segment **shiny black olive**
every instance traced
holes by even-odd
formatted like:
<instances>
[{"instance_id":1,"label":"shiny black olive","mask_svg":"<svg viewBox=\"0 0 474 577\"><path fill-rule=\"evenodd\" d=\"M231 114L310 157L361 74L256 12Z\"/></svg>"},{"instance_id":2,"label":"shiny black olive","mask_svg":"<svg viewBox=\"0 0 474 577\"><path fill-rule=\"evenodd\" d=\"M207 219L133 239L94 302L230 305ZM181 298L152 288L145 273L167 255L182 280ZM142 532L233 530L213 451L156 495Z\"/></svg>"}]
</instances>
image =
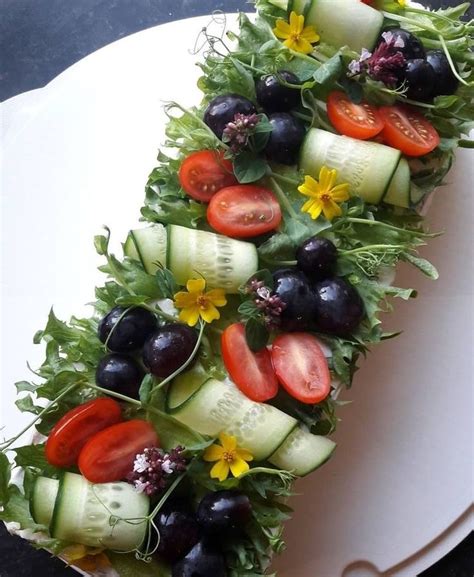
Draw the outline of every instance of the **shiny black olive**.
<instances>
[{"instance_id":1,"label":"shiny black olive","mask_svg":"<svg viewBox=\"0 0 474 577\"><path fill-rule=\"evenodd\" d=\"M200 540L201 530L188 502L183 500L172 499L166 502L154 518L155 523L160 535L160 540L157 552L158 556L167 561L173 563L183 558Z\"/></svg>"},{"instance_id":2,"label":"shiny black olive","mask_svg":"<svg viewBox=\"0 0 474 577\"><path fill-rule=\"evenodd\" d=\"M394 47L393 48L394 51L399 51L404 55L407 60L414 59L425 59L425 50L420 40L413 34L406 30L398 28L388 30L393 36ZM382 37L378 40L377 45L386 40Z\"/></svg>"},{"instance_id":3,"label":"shiny black olive","mask_svg":"<svg viewBox=\"0 0 474 577\"><path fill-rule=\"evenodd\" d=\"M98 332L99 338L103 343L107 343L107 348L114 352L127 352L136 350L142 347L144 342L157 325L156 317L149 311L140 307L135 307L129 310L122 307L117 306L110 311L99 323Z\"/></svg>"},{"instance_id":4,"label":"shiny black olive","mask_svg":"<svg viewBox=\"0 0 474 577\"><path fill-rule=\"evenodd\" d=\"M316 301L314 292L306 276L302 272L295 269L283 269L273 273L274 285L273 292L285 305L280 317L280 325L283 331L293 331L304 330L308 328L316 313Z\"/></svg>"},{"instance_id":5,"label":"shiny black olive","mask_svg":"<svg viewBox=\"0 0 474 577\"><path fill-rule=\"evenodd\" d=\"M125 395L132 398L139 399L139 390L144 374L144 372L139 364L131 357L123 354L116 353L112 353L103 357L99 363L96 372L96 383L103 388Z\"/></svg>"},{"instance_id":6,"label":"shiny black olive","mask_svg":"<svg viewBox=\"0 0 474 577\"><path fill-rule=\"evenodd\" d=\"M301 103L300 92L298 89L285 86L281 83L281 79L290 84L298 85L300 82L297 76L291 72L284 70L280 70L275 74L271 74L261 77L256 84L256 90L257 100L264 110L269 113L278 112L286 112L297 106Z\"/></svg>"},{"instance_id":7,"label":"shiny black olive","mask_svg":"<svg viewBox=\"0 0 474 577\"><path fill-rule=\"evenodd\" d=\"M187 555L172 567L172 577L226 577L227 573L223 554L211 543L203 540L199 542L191 549Z\"/></svg>"},{"instance_id":8,"label":"shiny black olive","mask_svg":"<svg viewBox=\"0 0 474 577\"><path fill-rule=\"evenodd\" d=\"M193 350L196 345L198 337L197 332L192 328L186 325L180 324L169 324L162 327L150 335L143 348L143 362L153 375L163 378L166 378L182 366L191 355Z\"/></svg>"},{"instance_id":9,"label":"shiny black olive","mask_svg":"<svg viewBox=\"0 0 474 577\"><path fill-rule=\"evenodd\" d=\"M311 280L321 280L333 276L337 259L337 248L330 240L322 237L313 237L308 239L297 249L296 256L298 268L304 272Z\"/></svg>"},{"instance_id":10,"label":"shiny black olive","mask_svg":"<svg viewBox=\"0 0 474 577\"><path fill-rule=\"evenodd\" d=\"M234 120L234 116L238 113L248 115L256 113L256 109L253 103L246 98L237 94L225 94L216 97L210 102L204 114L204 121L219 139L222 139L223 132L226 126L226 124Z\"/></svg>"},{"instance_id":11,"label":"shiny black olive","mask_svg":"<svg viewBox=\"0 0 474 577\"><path fill-rule=\"evenodd\" d=\"M432 97L443 95L450 95L455 93L458 87L459 83L458 79L454 76L446 56L443 51L437 50L439 51L428 51L426 55L426 59L433 69L435 76L434 89L433 87Z\"/></svg>"},{"instance_id":12,"label":"shiny black olive","mask_svg":"<svg viewBox=\"0 0 474 577\"><path fill-rule=\"evenodd\" d=\"M270 115L269 119L272 129L264 152L269 160L278 163L288 165L296 164L300 148L306 133L305 128L302 122L290 114L283 112Z\"/></svg>"},{"instance_id":13,"label":"shiny black olive","mask_svg":"<svg viewBox=\"0 0 474 577\"><path fill-rule=\"evenodd\" d=\"M342 278L336 277L337 278L323 280L315 285L316 314L314 319L317 330L324 333L342 336L349 336L356 330L365 315L365 311L363 302L359 294L354 287Z\"/></svg>"},{"instance_id":14,"label":"shiny black olive","mask_svg":"<svg viewBox=\"0 0 474 577\"><path fill-rule=\"evenodd\" d=\"M430 64L425 59L414 59L412 60L408 60L404 75L407 87L406 96L411 99L421 101L428 101L432 96L435 84L435 74Z\"/></svg>"},{"instance_id":15,"label":"shiny black olive","mask_svg":"<svg viewBox=\"0 0 474 577\"><path fill-rule=\"evenodd\" d=\"M252 517L252 508L248 497L242 492L235 490L223 490L210 493L204 496L199 505L197 511L197 519L202 528L208 533L222 537L227 537L240 534Z\"/></svg>"}]
</instances>

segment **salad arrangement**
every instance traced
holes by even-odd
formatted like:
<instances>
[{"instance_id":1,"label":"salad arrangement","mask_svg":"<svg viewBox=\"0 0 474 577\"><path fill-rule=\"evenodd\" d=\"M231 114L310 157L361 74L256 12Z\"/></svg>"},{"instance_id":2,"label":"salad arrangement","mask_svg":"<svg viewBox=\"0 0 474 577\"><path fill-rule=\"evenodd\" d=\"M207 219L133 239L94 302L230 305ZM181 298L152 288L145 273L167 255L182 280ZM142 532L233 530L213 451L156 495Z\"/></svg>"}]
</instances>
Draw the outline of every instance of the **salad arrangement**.
<instances>
[{"instance_id":1,"label":"salad arrangement","mask_svg":"<svg viewBox=\"0 0 474 577\"><path fill-rule=\"evenodd\" d=\"M62 321L51 310L46 326L33 339L45 345L46 358L32 380L17 383L19 409L35 415L29 427L0 444L0 518L33 543L92 573L184 577L254 577L268 573L272 555L283 550L283 523L289 517L293 480L314 471L331 457L336 445L330 438L339 421L340 391L351 386L359 360L373 344L397 336L382 329L380 313L391 309L390 297L410 299L416 292L392 285L397 262L408 262L430 278L438 278L435 267L416 253L434 235L424 227L423 217L434 189L443 183L458 146L472 147L468 134L473 125L472 23L463 18L470 4L433 12L408 5L402 0L344 0L337 11L334 0L258 0L256 21L241 13L239 31L217 37L204 30L206 49L199 86L204 94L200 106L190 109L168 102L167 140L147 183L142 216L148 225L129 231L120 259L109 251L110 230L95 238L96 251L103 257L104 284L97 288L92 317ZM19 438L32 429L35 441L20 447Z\"/></svg>"}]
</instances>

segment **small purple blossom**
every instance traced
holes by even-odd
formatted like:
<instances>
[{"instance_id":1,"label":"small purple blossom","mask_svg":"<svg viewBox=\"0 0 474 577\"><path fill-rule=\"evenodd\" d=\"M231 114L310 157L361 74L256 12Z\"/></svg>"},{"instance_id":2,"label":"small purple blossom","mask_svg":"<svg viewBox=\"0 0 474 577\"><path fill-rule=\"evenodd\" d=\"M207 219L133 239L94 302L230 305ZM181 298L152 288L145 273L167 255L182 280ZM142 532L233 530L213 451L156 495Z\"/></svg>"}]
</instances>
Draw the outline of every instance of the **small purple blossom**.
<instances>
[{"instance_id":1,"label":"small purple blossom","mask_svg":"<svg viewBox=\"0 0 474 577\"><path fill-rule=\"evenodd\" d=\"M247 115L239 113L235 113L234 120L226 124L223 133L223 141L228 144L234 153L238 153L247 146L249 138L260 120L259 116L256 114Z\"/></svg>"},{"instance_id":2,"label":"small purple blossom","mask_svg":"<svg viewBox=\"0 0 474 577\"><path fill-rule=\"evenodd\" d=\"M396 86L399 82L402 72L406 66L406 58L401 50L405 45L403 38L395 37L391 32L387 31L382 34L383 39L372 54L364 47L358 60L352 60L348 66L349 71L352 75L356 75L366 72L368 76L374 80L383 82L386 86Z\"/></svg>"},{"instance_id":3,"label":"small purple blossom","mask_svg":"<svg viewBox=\"0 0 474 577\"><path fill-rule=\"evenodd\" d=\"M247 285L247 293L252 295L256 306L262 312L265 325L270 329L278 328L280 321L280 315L286 307L286 304L276 295L272 294L272 290L263 283L265 282L254 279Z\"/></svg>"},{"instance_id":4,"label":"small purple blossom","mask_svg":"<svg viewBox=\"0 0 474 577\"><path fill-rule=\"evenodd\" d=\"M166 453L157 447L146 448L142 454L137 454L134 462L133 469L126 478L129 483L133 484L137 492L144 493L148 496L153 496L161 492L166 489L173 475L185 471L187 466L187 461L182 455L184 448L179 446Z\"/></svg>"}]
</instances>

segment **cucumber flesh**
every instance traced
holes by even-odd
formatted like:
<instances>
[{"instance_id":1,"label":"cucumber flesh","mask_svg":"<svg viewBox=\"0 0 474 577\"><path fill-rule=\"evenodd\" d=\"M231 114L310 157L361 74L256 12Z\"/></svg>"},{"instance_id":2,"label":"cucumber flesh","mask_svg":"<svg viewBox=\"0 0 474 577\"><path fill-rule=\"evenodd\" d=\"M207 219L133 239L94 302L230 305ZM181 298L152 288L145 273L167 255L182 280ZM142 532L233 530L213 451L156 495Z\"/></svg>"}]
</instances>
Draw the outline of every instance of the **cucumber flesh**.
<instances>
[{"instance_id":1,"label":"cucumber flesh","mask_svg":"<svg viewBox=\"0 0 474 577\"><path fill-rule=\"evenodd\" d=\"M383 200L383 202L400 207L406 208L410 208L410 168L406 159L401 158L398 166L394 174Z\"/></svg>"},{"instance_id":2,"label":"cucumber flesh","mask_svg":"<svg viewBox=\"0 0 474 577\"><path fill-rule=\"evenodd\" d=\"M414 206L418 205L425 196L426 195L426 191L425 191L414 183L411 183L410 190L410 202L412 206Z\"/></svg>"},{"instance_id":3,"label":"cucumber flesh","mask_svg":"<svg viewBox=\"0 0 474 577\"><path fill-rule=\"evenodd\" d=\"M298 476L305 476L326 462L331 456L336 447L336 443L324 436L314 435L299 428L297 428L290 434L281 446L269 459L272 464L282 469L291 471Z\"/></svg>"},{"instance_id":4,"label":"cucumber flesh","mask_svg":"<svg viewBox=\"0 0 474 577\"><path fill-rule=\"evenodd\" d=\"M59 480L42 477L38 477L35 482L30 501L30 508L31 514L35 522L42 525L49 526L52 517L56 499L59 488Z\"/></svg>"},{"instance_id":5,"label":"cucumber flesh","mask_svg":"<svg viewBox=\"0 0 474 577\"><path fill-rule=\"evenodd\" d=\"M285 413L267 404L254 402L241 393L237 387L229 381L219 381L215 379L208 379L203 385L186 400L172 410L172 414L176 419L200 433L215 437L223 431L237 438L238 445L249 450L257 461L264 460L274 453L287 437L297 424L296 420ZM174 396L172 390L175 385L173 381L168 394ZM168 405L173 404L168 401Z\"/></svg>"},{"instance_id":6,"label":"cucumber flesh","mask_svg":"<svg viewBox=\"0 0 474 577\"><path fill-rule=\"evenodd\" d=\"M314 26L322 41L338 48L346 46L357 52L361 52L363 47L371 51L381 33L384 19L382 13L358 0L313 0L305 20L305 24Z\"/></svg>"},{"instance_id":7,"label":"cucumber flesh","mask_svg":"<svg viewBox=\"0 0 474 577\"><path fill-rule=\"evenodd\" d=\"M228 293L237 294L240 286L244 284L258 269L258 257L255 244L234 239L210 232L186 228L178 225L168 225L168 267L179 284L184 285L191 278L202 276L206 281L209 288L222 288Z\"/></svg>"},{"instance_id":8,"label":"cucumber flesh","mask_svg":"<svg viewBox=\"0 0 474 577\"><path fill-rule=\"evenodd\" d=\"M322 166L338 170L338 183L350 183L350 192L362 197L367 203L379 204L389 186L400 160L401 152L395 149L378 143L359 140L344 136L336 135L320 129L313 128L308 131L302 146L300 156L300 167L305 173L317 179Z\"/></svg>"},{"instance_id":9,"label":"cucumber flesh","mask_svg":"<svg viewBox=\"0 0 474 577\"><path fill-rule=\"evenodd\" d=\"M288 8L288 4L291 3L291 0L268 0L269 4L286 11Z\"/></svg>"},{"instance_id":10,"label":"cucumber flesh","mask_svg":"<svg viewBox=\"0 0 474 577\"><path fill-rule=\"evenodd\" d=\"M125 255L141 261L146 272L152 275L154 275L160 266L166 266L167 240L167 235L166 228L161 224L154 224L146 228L131 230L124 246L124 251Z\"/></svg>"},{"instance_id":11,"label":"cucumber flesh","mask_svg":"<svg viewBox=\"0 0 474 577\"><path fill-rule=\"evenodd\" d=\"M173 379L173 383L169 390L166 400L168 413L172 413L178 408L197 391L209 378L201 364L196 363L191 370L182 373Z\"/></svg>"},{"instance_id":12,"label":"cucumber flesh","mask_svg":"<svg viewBox=\"0 0 474 577\"><path fill-rule=\"evenodd\" d=\"M297 14L306 16L308 12L312 5L312 0L290 0L289 3L288 9L290 12L293 11Z\"/></svg>"},{"instance_id":13,"label":"cucumber flesh","mask_svg":"<svg viewBox=\"0 0 474 577\"><path fill-rule=\"evenodd\" d=\"M83 476L72 473L66 473L60 482L51 524L51 537L94 547L103 547L119 551L127 551L139 547L145 538L147 527L147 522L138 522L149 514L149 500L147 496L136 491L132 485L123 482L96 484L91 484ZM116 524L111 525L111 519L118 519ZM133 519L134 523L128 523L124 519Z\"/></svg>"}]
</instances>

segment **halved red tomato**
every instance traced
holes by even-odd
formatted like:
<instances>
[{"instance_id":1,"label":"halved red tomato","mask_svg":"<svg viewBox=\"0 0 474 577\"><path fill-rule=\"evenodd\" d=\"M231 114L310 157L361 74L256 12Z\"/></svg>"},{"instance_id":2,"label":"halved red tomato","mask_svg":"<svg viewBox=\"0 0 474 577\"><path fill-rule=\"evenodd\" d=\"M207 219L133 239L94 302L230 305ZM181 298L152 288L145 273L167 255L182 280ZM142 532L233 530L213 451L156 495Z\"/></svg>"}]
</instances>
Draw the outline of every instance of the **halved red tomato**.
<instances>
[{"instance_id":1,"label":"halved red tomato","mask_svg":"<svg viewBox=\"0 0 474 577\"><path fill-rule=\"evenodd\" d=\"M337 91L329 93L327 105L327 111L329 119L338 132L344 135L358 139L366 140L373 137L383 130L384 124L378 112L377 108L365 102L358 104L353 103L345 93Z\"/></svg>"},{"instance_id":2,"label":"halved red tomato","mask_svg":"<svg viewBox=\"0 0 474 577\"><path fill-rule=\"evenodd\" d=\"M78 465L83 476L92 483L101 483L117 481L125 478L128 473L132 471L135 458L137 454L142 453L144 449L158 446L158 437L150 422L136 419L114 425L103 430L92 437L83 448L79 456Z\"/></svg>"},{"instance_id":3,"label":"halved red tomato","mask_svg":"<svg viewBox=\"0 0 474 577\"><path fill-rule=\"evenodd\" d=\"M238 182L233 172L233 165L229 160L225 159L222 152L213 150L205 150L193 153L186 158L181 165L178 176L181 185L187 194L196 200L204 202L209 202L213 195L222 188L236 184Z\"/></svg>"},{"instance_id":4,"label":"halved red tomato","mask_svg":"<svg viewBox=\"0 0 474 577\"><path fill-rule=\"evenodd\" d=\"M382 107L379 110L381 117L384 122L384 128L381 134L386 144L399 150L408 156L416 157L426 155L437 147L440 142L440 138L436 130L426 118L420 113L411 107L402 105Z\"/></svg>"},{"instance_id":5,"label":"halved red tomato","mask_svg":"<svg viewBox=\"0 0 474 577\"><path fill-rule=\"evenodd\" d=\"M326 398L330 391L331 380L327 361L317 339L309 333L297 332L279 335L272 344L271 355L274 369L278 379L288 393L299 401L308 404L312 404L320 402Z\"/></svg>"},{"instance_id":6,"label":"halved red tomato","mask_svg":"<svg viewBox=\"0 0 474 577\"><path fill-rule=\"evenodd\" d=\"M277 228L281 221L282 216L280 206L276 197L271 190L253 185L237 185L224 188L214 195L209 204L207 212L207 218L210 225L218 232L231 237L242 238L252 237L267 233Z\"/></svg>"},{"instance_id":7,"label":"halved red tomato","mask_svg":"<svg viewBox=\"0 0 474 577\"><path fill-rule=\"evenodd\" d=\"M106 397L93 400L80 405L69 411L56 423L48 437L45 448L46 458L51 465L61 468L66 468L76 464L81 450L90 438L100 431L122 420L121 407L115 400Z\"/></svg>"},{"instance_id":8,"label":"halved red tomato","mask_svg":"<svg viewBox=\"0 0 474 577\"><path fill-rule=\"evenodd\" d=\"M245 326L241 323L234 323L226 328L222 335L221 346L224 363L232 380L247 397L256 402L263 402L275 397L278 391L278 381L273 368L270 353L266 347L257 352L253 352L248 346L245 335Z\"/></svg>"}]
</instances>

